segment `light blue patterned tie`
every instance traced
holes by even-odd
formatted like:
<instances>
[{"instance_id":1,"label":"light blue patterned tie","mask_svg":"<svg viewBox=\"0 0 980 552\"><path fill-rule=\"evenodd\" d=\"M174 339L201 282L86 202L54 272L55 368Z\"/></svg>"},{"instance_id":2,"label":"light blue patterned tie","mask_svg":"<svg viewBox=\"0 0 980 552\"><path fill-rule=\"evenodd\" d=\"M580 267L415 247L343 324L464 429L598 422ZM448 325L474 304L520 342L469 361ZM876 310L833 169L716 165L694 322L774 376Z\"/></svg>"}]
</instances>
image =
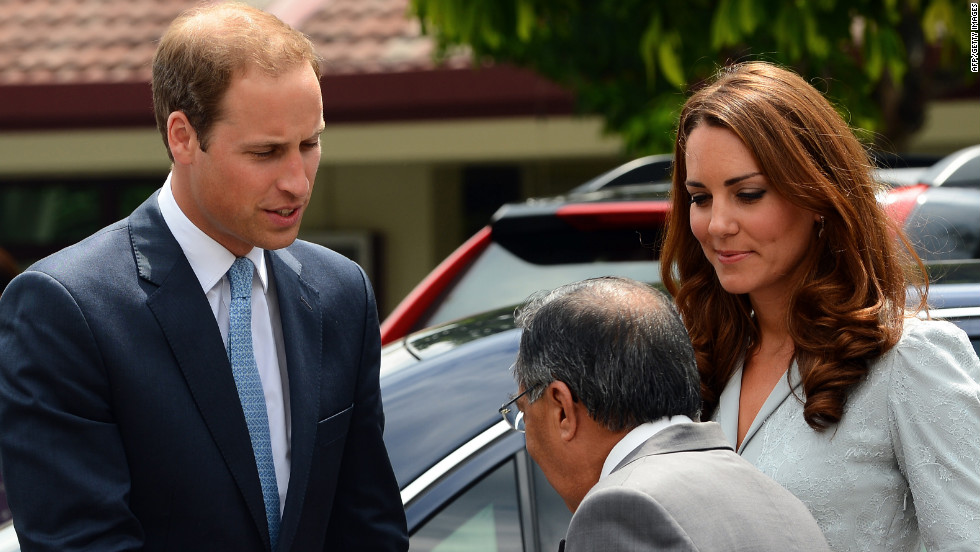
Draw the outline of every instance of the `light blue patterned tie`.
<instances>
[{"instance_id":1,"label":"light blue patterned tie","mask_svg":"<svg viewBox=\"0 0 980 552\"><path fill-rule=\"evenodd\" d=\"M280 524L279 497L272 451L268 418L263 390L253 351L251 327L251 294L253 274L253 263L247 258L241 257L236 259L228 273L231 286L231 297L229 319L228 353L238 393L248 427L263 494L272 550L276 549Z\"/></svg>"}]
</instances>

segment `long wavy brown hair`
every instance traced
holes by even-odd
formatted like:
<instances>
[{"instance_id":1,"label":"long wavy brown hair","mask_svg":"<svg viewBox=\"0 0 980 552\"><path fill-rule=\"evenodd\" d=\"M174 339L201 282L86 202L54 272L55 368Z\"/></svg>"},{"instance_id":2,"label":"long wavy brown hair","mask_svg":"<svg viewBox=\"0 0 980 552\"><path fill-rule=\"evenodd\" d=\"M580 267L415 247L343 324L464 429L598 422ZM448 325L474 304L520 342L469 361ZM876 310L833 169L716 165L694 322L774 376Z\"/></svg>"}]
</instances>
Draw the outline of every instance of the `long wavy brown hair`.
<instances>
[{"instance_id":1,"label":"long wavy brown hair","mask_svg":"<svg viewBox=\"0 0 980 552\"><path fill-rule=\"evenodd\" d=\"M661 276L668 291L674 296L693 343L702 380L703 411L709 416L717 406L719 395L742 361L754 352L760 338L747 295L732 295L723 289L690 228L690 197L685 186L687 175L685 156L688 135L701 124L730 129L747 145L773 189L794 204L824 217L823 231L814 239L815 247L805 259L804 275L791 297L787 321L802 379L805 421L819 431L839 422L850 389L864 379L870 362L894 346L900 338L906 313L906 286L918 285L920 298L916 311L925 308L927 280L924 266L899 228L885 213L875 196L882 188L874 179L869 156L846 122L821 93L794 72L763 62L747 62L723 68L712 82L691 96L681 112L675 144L671 210L661 256Z\"/></svg>"}]
</instances>

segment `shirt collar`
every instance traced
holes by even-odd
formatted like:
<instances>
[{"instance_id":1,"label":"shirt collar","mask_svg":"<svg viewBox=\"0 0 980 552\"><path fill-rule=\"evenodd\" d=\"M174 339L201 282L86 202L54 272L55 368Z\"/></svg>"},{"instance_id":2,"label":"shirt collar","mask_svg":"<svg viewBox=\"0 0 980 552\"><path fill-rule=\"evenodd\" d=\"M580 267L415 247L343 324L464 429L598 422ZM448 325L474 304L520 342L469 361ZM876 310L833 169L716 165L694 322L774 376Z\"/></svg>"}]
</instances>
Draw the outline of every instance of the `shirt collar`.
<instances>
[{"instance_id":1,"label":"shirt collar","mask_svg":"<svg viewBox=\"0 0 980 552\"><path fill-rule=\"evenodd\" d=\"M694 423L691 419L683 414L670 417L663 417L657 420L639 425L628 433L612 448L603 465L600 475L600 480L608 475L631 453L654 435L669 426L681 423Z\"/></svg>"},{"instance_id":2,"label":"shirt collar","mask_svg":"<svg viewBox=\"0 0 980 552\"><path fill-rule=\"evenodd\" d=\"M171 184L172 173L167 178L158 196L158 203L167 226L175 237L205 293L212 289L228 271L237 257L191 222L178 205L173 194ZM261 248L254 247L246 256L253 262L264 292L268 291L268 275L264 252Z\"/></svg>"}]
</instances>

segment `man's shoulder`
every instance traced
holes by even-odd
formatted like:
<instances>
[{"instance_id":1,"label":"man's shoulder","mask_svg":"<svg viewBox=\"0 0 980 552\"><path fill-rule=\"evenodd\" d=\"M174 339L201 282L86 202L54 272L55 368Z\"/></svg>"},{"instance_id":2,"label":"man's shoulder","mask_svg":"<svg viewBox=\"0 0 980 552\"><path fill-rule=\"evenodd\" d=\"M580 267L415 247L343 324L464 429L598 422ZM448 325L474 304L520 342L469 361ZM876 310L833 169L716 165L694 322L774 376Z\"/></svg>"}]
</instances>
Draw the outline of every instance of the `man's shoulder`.
<instances>
[{"instance_id":1,"label":"man's shoulder","mask_svg":"<svg viewBox=\"0 0 980 552\"><path fill-rule=\"evenodd\" d=\"M596 485L596 489L607 489L622 486L645 490L652 493L680 493L692 497L700 492L709 497L732 481L751 482L756 485L762 485L777 495L789 494L732 449L715 423L711 422L674 425L654 435L642 445L618 468Z\"/></svg>"},{"instance_id":2,"label":"man's shoulder","mask_svg":"<svg viewBox=\"0 0 980 552\"><path fill-rule=\"evenodd\" d=\"M4 299L9 299L8 303L13 304L15 299L31 306L36 317L58 316L62 314L53 302L68 297L82 308L105 309L107 305L123 297L136 295L138 283L136 263L125 222L121 221L101 230L77 243L56 252L35 262L15 278L4 291Z\"/></svg>"},{"instance_id":3,"label":"man's shoulder","mask_svg":"<svg viewBox=\"0 0 980 552\"><path fill-rule=\"evenodd\" d=\"M74 244L66 247L39 260L28 267L27 271L42 272L56 278L82 274L88 272L103 273L121 260L132 261L133 253L125 219L106 227Z\"/></svg>"},{"instance_id":4,"label":"man's shoulder","mask_svg":"<svg viewBox=\"0 0 980 552\"><path fill-rule=\"evenodd\" d=\"M599 508L613 510L630 517L639 505L647 504L647 510L656 509L692 539L697 550L725 550L734 539L754 544L756 550L826 550L819 545L822 536L816 523L802 502L728 448L647 455L612 473L591 489L582 503L591 505L590 513ZM704 518L705 504L711 504L714 516ZM753 516L745 518L746 508L753 510Z\"/></svg>"}]
</instances>

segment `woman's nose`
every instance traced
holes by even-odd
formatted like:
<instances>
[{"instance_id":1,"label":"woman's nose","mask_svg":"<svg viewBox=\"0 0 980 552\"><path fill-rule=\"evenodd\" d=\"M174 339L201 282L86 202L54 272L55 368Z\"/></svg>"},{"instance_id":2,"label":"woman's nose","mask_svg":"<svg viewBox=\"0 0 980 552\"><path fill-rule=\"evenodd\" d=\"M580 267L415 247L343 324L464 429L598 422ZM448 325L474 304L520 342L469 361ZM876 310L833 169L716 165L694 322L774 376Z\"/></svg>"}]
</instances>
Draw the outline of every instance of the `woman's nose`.
<instances>
[{"instance_id":1,"label":"woman's nose","mask_svg":"<svg viewBox=\"0 0 980 552\"><path fill-rule=\"evenodd\" d=\"M734 215L729 207L716 201L712 206L711 215L711 219L708 226L708 230L711 235L718 237L733 235L738 232L738 226Z\"/></svg>"}]
</instances>

